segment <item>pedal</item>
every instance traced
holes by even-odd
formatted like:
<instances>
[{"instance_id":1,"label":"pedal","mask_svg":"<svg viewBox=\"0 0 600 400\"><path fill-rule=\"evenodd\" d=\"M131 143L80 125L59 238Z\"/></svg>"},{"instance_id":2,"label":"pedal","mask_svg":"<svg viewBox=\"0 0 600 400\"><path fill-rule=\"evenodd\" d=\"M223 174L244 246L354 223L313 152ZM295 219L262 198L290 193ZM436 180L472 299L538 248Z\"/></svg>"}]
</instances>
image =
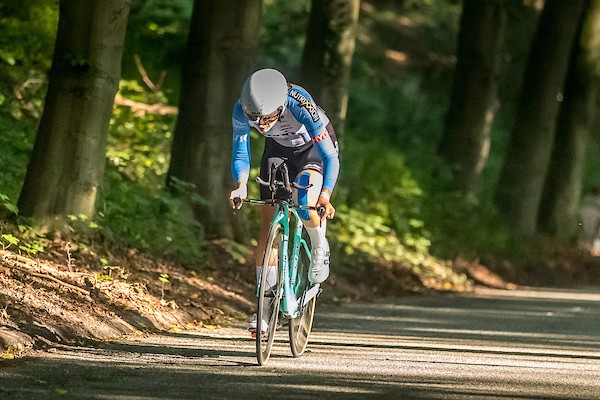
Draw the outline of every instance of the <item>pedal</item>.
<instances>
[{"instance_id":1,"label":"pedal","mask_svg":"<svg viewBox=\"0 0 600 400\"><path fill-rule=\"evenodd\" d=\"M308 290L304 293L302 304L302 307L306 306L314 297L318 296L321 292L320 284L315 284Z\"/></svg>"}]
</instances>

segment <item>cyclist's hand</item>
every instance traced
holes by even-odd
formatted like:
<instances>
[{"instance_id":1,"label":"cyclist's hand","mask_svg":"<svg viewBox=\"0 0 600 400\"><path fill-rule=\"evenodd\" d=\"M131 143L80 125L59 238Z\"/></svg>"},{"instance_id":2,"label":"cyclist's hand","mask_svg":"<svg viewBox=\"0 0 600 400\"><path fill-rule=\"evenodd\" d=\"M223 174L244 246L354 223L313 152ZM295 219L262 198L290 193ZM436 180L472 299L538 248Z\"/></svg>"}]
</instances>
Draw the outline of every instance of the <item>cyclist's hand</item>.
<instances>
[{"instance_id":1,"label":"cyclist's hand","mask_svg":"<svg viewBox=\"0 0 600 400\"><path fill-rule=\"evenodd\" d=\"M335 214L335 209L328 199L326 197L320 196L317 202L316 207L321 207L321 206L325 208L325 213L322 218L323 219L327 218L328 219L333 219L333 218Z\"/></svg>"},{"instance_id":2,"label":"cyclist's hand","mask_svg":"<svg viewBox=\"0 0 600 400\"><path fill-rule=\"evenodd\" d=\"M244 202L240 201L237 204L233 202L235 198L239 198L241 200L245 200L247 197L247 185L243 183L240 183L238 187L230 193L229 199L231 204L232 208L236 209L240 209L243 203Z\"/></svg>"}]
</instances>

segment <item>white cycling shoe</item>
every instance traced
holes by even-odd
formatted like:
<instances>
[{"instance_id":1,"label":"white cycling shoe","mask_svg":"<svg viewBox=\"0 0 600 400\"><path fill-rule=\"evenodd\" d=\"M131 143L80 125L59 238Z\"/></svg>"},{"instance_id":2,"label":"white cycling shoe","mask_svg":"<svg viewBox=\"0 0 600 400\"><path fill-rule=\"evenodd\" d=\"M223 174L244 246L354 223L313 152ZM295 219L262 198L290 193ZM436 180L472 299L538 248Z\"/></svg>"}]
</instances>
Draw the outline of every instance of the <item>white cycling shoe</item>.
<instances>
[{"instance_id":1,"label":"white cycling shoe","mask_svg":"<svg viewBox=\"0 0 600 400\"><path fill-rule=\"evenodd\" d=\"M313 283L317 283L319 284L323 282L328 278L329 274L329 258L330 254L328 245L327 247L321 247L313 248L311 252L312 256L311 268L309 276L309 281Z\"/></svg>"}]
</instances>

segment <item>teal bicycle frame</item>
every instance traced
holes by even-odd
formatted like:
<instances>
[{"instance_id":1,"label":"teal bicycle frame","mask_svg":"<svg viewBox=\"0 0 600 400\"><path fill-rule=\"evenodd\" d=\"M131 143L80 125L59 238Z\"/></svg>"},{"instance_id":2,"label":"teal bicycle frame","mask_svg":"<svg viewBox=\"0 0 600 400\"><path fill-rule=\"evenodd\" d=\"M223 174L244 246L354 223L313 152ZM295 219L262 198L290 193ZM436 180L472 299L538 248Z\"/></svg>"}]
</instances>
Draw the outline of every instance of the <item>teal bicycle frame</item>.
<instances>
[{"instance_id":1,"label":"teal bicycle frame","mask_svg":"<svg viewBox=\"0 0 600 400\"><path fill-rule=\"evenodd\" d=\"M300 261L301 252L304 251L309 264L311 260L311 253L307 242L302 236L303 223L296 210L314 210L316 207L293 204L285 200L276 200L271 203L267 201L249 200L244 201L256 204L275 204L276 210L273 219L271 220L269 232L281 225L283 232L283 241L280 245L281 250L279 255L278 266L282 274L282 289L280 306L279 310L284 318L296 318L302 310L302 307L310 301L319 292L320 284L315 284L306 293L298 293L299 289L304 283L298 273L298 265ZM260 285L257 285L257 297L260 290ZM292 229L291 220L296 221ZM292 250L290 255L290 243L292 244ZM292 234L290 242L290 233ZM259 276L259 282L262 282Z\"/></svg>"},{"instance_id":2,"label":"teal bicycle frame","mask_svg":"<svg viewBox=\"0 0 600 400\"><path fill-rule=\"evenodd\" d=\"M283 229L283 241L280 246L279 263L281 267L283 292L280 307L280 311L285 318L295 318L300 314L304 301L304 295L299 299L297 295L301 295L298 290L302 283L301 278L298 274L298 264L300 260L300 252L305 251L309 264L311 259L311 254L308 245L302 236L302 230L303 224L297 212L297 209L310 209L310 207L291 205L286 201L278 201L276 204L276 211L271 223L270 229L274 229L279 224ZM296 222L292 232L292 243L291 255L289 251L290 243L290 233L291 229L290 222L293 218ZM288 257L288 254L291 258L291 263Z\"/></svg>"}]
</instances>

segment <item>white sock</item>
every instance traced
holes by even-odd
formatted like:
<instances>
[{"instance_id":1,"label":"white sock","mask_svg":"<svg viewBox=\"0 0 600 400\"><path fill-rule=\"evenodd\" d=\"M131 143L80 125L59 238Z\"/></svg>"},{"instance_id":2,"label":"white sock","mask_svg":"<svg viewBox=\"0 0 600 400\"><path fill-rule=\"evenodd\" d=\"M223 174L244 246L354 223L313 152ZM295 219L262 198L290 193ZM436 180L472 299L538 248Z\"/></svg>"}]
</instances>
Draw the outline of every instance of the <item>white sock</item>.
<instances>
[{"instance_id":1,"label":"white sock","mask_svg":"<svg viewBox=\"0 0 600 400\"><path fill-rule=\"evenodd\" d=\"M321 226L313 227L305 227L308 233L311 240L311 248L324 248L328 250L329 246L328 241L326 237L326 221L322 221Z\"/></svg>"},{"instance_id":2,"label":"white sock","mask_svg":"<svg viewBox=\"0 0 600 400\"><path fill-rule=\"evenodd\" d=\"M275 286L277 282L277 266L270 266L266 268L267 278L266 276L267 290L273 286ZM261 283L260 282L261 274L264 269L263 266L256 266L256 274L257 284Z\"/></svg>"}]
</instances>

